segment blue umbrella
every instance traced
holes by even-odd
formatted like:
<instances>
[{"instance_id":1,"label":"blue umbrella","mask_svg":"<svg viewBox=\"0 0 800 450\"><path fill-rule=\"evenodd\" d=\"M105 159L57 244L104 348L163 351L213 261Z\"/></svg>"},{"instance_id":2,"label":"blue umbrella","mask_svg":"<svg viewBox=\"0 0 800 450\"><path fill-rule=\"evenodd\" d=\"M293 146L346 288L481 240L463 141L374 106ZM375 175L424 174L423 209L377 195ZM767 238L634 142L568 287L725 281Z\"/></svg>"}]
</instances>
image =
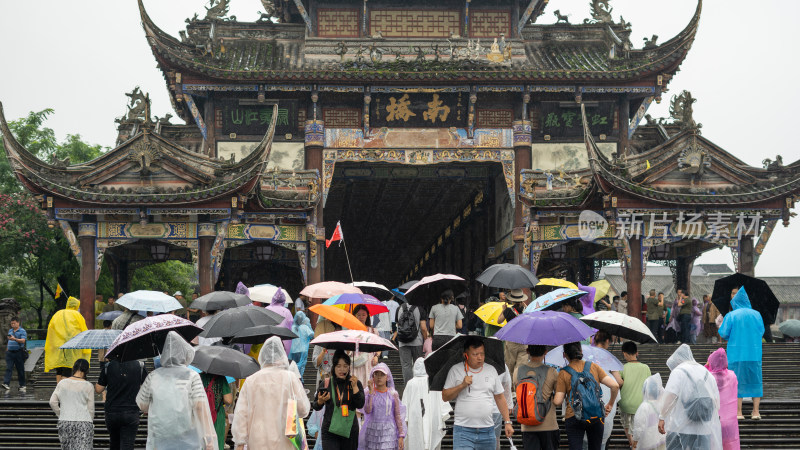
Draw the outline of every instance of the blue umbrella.
<instances>
[{"instance_id":1,"label":"blue umbrella","mask_svg":"<svg viewBox=\"0 0 800 450\"><path fill-rule=\"evenodd\" d=\"M623 365L613 354L606 350L598 347L583 344L581 345L583 356L583 360L597 364L605 371L622 371ZM563 355L563 344L548 352L545 357L545 363L558 368L564 367L569 363Z\"/></svg>"},{"instance_id":2,"label":"blue umbrella","mask_svg":"<svg viewBox=\"0 0 800 450\"><path fill-rule=\"evenodd\" d=\"M117 336L121 334L124 330L118 330L95 329L84 331L75 336L60 347L62 349L105 349L109 347Z\"/></svg>"},{"instance_id":3,"label":"blue umbrella","mask_svg":"<svg viewBox=\"0 0 800 450\"><path fill-rule=\"evenodd\" d=\"M539 297L538 297L527 306L524 311L526 313L537 311L552 307L556 304L566 300L579 297L587 294L587 292L576 289L560 288L547 293Z\"/></svg>"},{"instance_id":4,"label":"blue umbrella","mask_svg":"<svg viewBox=\"0 0 800 450\"><path fill-rule=\"evenodd\" d=\"M497 339L528 345L561 345L567 343L581 341L589 337L594 333L591 328L578 319L566 313L554 311L537 311L529 313L524 313L511 320L505 327L495 334Z\"/></svg>"}]
</instances>

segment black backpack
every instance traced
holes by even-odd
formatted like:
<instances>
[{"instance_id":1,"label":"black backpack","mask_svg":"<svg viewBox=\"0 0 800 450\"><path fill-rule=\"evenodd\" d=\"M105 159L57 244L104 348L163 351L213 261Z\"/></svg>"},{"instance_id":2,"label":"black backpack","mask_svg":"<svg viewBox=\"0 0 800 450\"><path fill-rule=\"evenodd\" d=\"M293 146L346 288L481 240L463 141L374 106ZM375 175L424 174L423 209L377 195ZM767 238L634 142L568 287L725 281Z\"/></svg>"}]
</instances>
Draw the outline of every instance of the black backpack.
<instances>
[{"instance_id":1,"label":"black backpack","mask_svg":"<svg viewBox=\"0 0 800 450\"><path fill-rule=\"evenodd\" d=\"M409 304L404 304L400 307L399 316L396 321L397 329L397 339L399 342L406 343L413 342L417 337L419 333L418 324L414 314L414 306L409 307Z\"/></svg>"}]
</instances>

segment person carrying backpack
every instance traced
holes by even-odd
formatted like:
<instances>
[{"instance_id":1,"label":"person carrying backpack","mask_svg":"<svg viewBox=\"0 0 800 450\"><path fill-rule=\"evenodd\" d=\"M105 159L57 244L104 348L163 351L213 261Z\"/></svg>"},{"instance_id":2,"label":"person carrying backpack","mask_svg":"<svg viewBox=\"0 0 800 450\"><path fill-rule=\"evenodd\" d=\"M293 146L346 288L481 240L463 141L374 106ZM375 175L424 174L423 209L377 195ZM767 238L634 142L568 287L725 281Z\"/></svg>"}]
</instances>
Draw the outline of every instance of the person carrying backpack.
<instances>
[{"instance_id":1,"label":"person carrying backpack","mask_svg":"<svg viewBox=\"0 0 800 450\"><path fill-rule=\"evenodd\" d=\"M416 359L423 356L423 341L428 338L428 330L425 318L425 314L421 312L419 307L404 302L396 311L396 330L392 338L398 342L402 373L404 382L410 381L413 377L413 366Z\"/></svg>"},{"instance_id":2,"label":"person carrying backpack","mask_svg":"<svg viewBox=\"0 0 800 450\"><path fill-rule=\"evenodd\" d=\"M615 379L596 364L583 360L582 348L580 342L575 342L564 345L564 356L570 362L558 374L556 386L556 392L553 403L559 407L566 399L567 403L564 423L570 450L579 450L583 449L584 435L588 440L588 450L600 450L602 446L605 415L609 413L617 398L619 391L619 386ZM603 404L600 383L606 385L612 392L607 406Z\"/></svg>"},{"instance_id":3,"label":"person carrying backpack","mask_svg":"<svg viewBox=\"0 0 800 450\"><path fill-rule=\"evenodd\" d=\"M695 362L690 347L684 343L666 361L671 373L667 383L659 416L659 432L666 435L666 450L687 450L691 449L722 450L722 445L719 412L720 401L719 392L715 378L706 368Z\"/></svg>"},{"instance_id":4,"label":"person carrying backpack","mask_svg":"<svg viewBox=\"0 0 800 450\"><path fill-rule=\"evenodd\" d=\"M555 369L544 364L544 360L547 350L546 346L536 345L528 345L526 349L527 355L527 362L518 365L515 371L513 380L516 387L517 409L516 419L521 425L524 450L554 450L558 448L560 435L556 415L556 410L552 404L558 373Z\"/></svg>"}]
</instances>

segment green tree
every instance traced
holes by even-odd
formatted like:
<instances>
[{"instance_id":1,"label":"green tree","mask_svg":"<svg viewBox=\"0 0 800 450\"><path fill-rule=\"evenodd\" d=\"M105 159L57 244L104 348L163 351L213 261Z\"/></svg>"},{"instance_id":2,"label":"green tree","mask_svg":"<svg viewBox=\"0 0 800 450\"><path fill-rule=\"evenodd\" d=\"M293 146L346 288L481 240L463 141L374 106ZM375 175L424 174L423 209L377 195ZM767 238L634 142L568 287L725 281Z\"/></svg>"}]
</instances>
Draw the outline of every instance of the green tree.
<instances>
[{"instance_id":1,"label":"green tree","mask_svg":"<svg viewBox=\"0 0 800 450\"><path fill-rule=\"evenodd\" d=\"M131 291L142 290L151 290L172 293L176 291L180 291L190 298L189 292L193 292L196 283L194 269L191 264L184 263L180 261L171 260L165 262L153 264L140 268L135 271L131 281Z\"/></svg>"}]
</instances>

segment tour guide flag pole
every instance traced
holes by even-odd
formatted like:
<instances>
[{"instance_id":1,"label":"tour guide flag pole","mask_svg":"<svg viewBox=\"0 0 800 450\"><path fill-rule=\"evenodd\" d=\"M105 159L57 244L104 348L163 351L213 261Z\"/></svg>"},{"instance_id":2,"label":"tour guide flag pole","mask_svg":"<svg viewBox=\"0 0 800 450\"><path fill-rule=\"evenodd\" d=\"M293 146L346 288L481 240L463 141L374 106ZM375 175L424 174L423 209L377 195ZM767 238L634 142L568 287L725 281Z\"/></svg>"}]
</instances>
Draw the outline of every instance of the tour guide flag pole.
<instances>
[{"instance_id":1,"label":"tour guide flag pole","mask_svg":"<svg viewBox=\"0 0 800 450\"><path fill-rule=\"evenodd\" d=\"M340 245L344 243L344 246L348 267L351 277L351 282L354 282L354 280L345 241L343 235L341 225L338 220L336 227L330 239L326 239L326 248L329 248L331 244L336 241L339 241Z\"/></svg>"}]
</instances>

